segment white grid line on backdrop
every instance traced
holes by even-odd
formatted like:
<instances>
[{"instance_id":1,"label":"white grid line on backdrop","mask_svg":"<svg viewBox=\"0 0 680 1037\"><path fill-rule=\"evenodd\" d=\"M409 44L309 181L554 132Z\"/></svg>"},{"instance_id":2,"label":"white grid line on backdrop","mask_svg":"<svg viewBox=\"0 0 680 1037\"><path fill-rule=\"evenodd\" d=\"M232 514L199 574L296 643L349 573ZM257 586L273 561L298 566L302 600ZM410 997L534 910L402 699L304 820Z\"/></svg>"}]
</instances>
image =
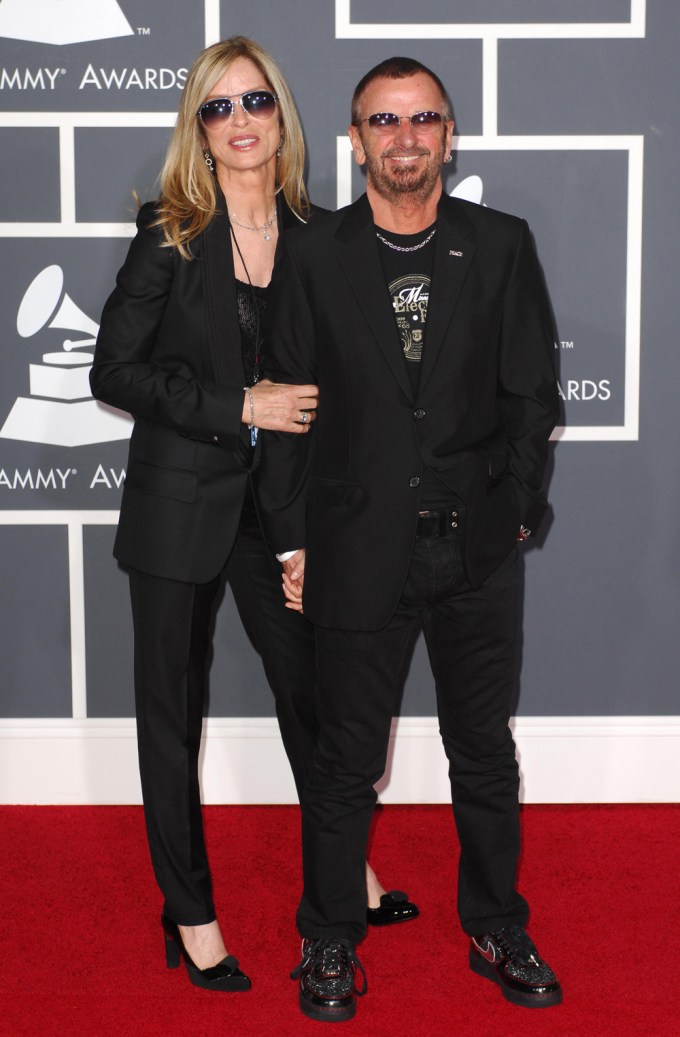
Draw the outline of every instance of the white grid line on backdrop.
<instances>
[{"instance_id":1,"label":"white grid line on backdrop","mask_svg":"<svg viewBox=\"0 0 680 1037\"><path fill-rule=\"evenodd\" d=\"M415 23L411 24L351 23L351 0L336 0L336 38L479 39L483 42L482 65L482 135L455 139L458 150L622 150L628 153L627 248L626 280L624 421L620 426L559 426L550 438L563 441L636 441L639 436L640 342L644 138L640 135L620 136L498 135L498 43L500 39L644 38L646 29L646 0L631 0L631 13L629 22L587 23ZM342 206L351 203L351 147L348 138L337 138L337 205Z\"/></svg>"},{"instance_id":2,"label":"white grid line on backdrop","mask_svg":"<svg viewBox=\"0 0 680 1037\"><path fill-rule=\"evenodd\" d=\"M631 0L630 20L621 22L584 23L575 21L558 23L544 22L524 23L520 22L440 23L415 22L411 23L367 23L353 22L351 16L351 0L335 0L336 38L357 39L539 39L637 38L644 37L646 21L646 0Z\"/></svg>"}]
</instances>

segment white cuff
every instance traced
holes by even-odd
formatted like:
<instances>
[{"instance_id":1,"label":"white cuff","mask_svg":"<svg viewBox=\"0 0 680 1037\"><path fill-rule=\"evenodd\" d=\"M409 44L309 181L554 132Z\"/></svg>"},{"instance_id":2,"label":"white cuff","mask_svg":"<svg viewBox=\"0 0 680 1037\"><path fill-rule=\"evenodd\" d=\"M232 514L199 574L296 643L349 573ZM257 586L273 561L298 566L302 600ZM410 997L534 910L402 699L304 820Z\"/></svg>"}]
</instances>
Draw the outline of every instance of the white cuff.
<instances>
[{"instance_id":1,"label":"white cuff","mask_svg":"<svg viewBox=\"0 0 680 1037\"><path fill-rule=\"evenodd\" d=\"M277 560L282 563L288 560L299 552L295 550L293 551L286 551L276 555Z\"/></svg>"}]
</instances>

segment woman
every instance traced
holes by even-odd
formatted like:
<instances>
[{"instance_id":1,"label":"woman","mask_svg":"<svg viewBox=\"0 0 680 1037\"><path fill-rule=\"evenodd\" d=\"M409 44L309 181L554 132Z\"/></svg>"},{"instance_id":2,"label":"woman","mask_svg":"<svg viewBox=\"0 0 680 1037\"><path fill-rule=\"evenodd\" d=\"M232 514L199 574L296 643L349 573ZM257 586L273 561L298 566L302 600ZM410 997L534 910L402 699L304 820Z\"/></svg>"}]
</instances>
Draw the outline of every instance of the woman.
<instances>
[{"instance_id":1,"label":"woman","mask_svg":"<svg viewBox=\"0 0 680 1037\"><path fill-rule=\"evenodd\" d=\"M287 227L306 222L312 213L302 179L305 145L289 88L269 54L245 37L234 37L204 50L189 72L161 180L161 199L140 209L137 234L104 309L91 378L93 395L133 414L135 419L114 554L129 571L135 643L135 691L140 768L148 836L155 875L165 899L162 919L169 967L185 961L192 983L209 989L244 990L251 984L226 949L215 914L201 821L198 762L212 611L225 565L244 625L260 650L274 695L283 740L299 793L307 777L316 734L312 697L315 678L312 631L304 618L284 608L280 582L260 532L251 491L256 475L260 428L306 435L316 415L317 387L277 385L261 377L266 293L279 236ZM376 925L416 916L417 908L384 891L367 865L369 900Z\"/></svg>"}]
</instances>

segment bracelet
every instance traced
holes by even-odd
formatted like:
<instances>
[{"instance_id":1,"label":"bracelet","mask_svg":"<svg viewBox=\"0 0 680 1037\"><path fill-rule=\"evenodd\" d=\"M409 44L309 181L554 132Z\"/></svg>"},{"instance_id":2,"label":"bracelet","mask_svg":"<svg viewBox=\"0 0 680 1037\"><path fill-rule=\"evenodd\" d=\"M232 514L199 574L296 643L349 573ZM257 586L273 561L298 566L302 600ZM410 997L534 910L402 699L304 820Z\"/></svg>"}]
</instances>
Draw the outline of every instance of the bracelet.
<instances>
[{"instance_id":1,"label":"bracelet","mask_svg":"<svg viewBox=\"0 0 680 1037\"><path fill-rule=\"evenodd\" d=\"M257 441L258 430L255 424L255 418L254 399L252 389L245 385L244 390L248 395L251 422L250 420L248 427L250 431L251 445L254 449Z\"/></svg>"},{"instance_id":2,"label":"bracelet","mask_svg":"<svg viewBox=\"0 0 680 1037\"><path fill-rule=\"evenodd\" d=\"M244 389L248 396L250 415L251 420L248 427L252 430L255 426L255 418L254 399L251 387L245 386Z\"/></svg>"}]
</instances>

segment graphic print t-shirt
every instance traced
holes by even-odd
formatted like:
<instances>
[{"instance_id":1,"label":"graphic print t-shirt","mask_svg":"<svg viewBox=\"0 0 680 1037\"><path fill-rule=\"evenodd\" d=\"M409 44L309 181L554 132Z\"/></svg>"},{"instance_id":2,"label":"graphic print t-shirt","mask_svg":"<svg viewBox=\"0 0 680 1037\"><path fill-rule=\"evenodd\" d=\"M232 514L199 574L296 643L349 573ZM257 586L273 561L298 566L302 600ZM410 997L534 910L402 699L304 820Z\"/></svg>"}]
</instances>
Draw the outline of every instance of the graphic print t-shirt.
<instances>
[{"instance_id":1,"label":"graphic print t-shirt","mask_svg":"<svg viewBox=\"0 0 680 1037\"><path fill-rule=\"evenodd\" d=\"M393 308L404 359L411 383L414 402L418 392L421 366L425 347L426 329L436 235L423 248L404 252L391 248L378 239L382 264ZM421 509L426 510L449 507L462 503L454 491L440 479L432 469L426 466L423 471L421 485ZM376 228L377 232L393 244L407 249L426 239L434 228L434 224L415 235L399 235Z\"/></svg>"},{"instance_id":2,"label":"graphic print t-shirt","mask_svg":"<svg viewBox=\"0 0 680 1037\"><path fill-rule=\"evenodd\" d=\"M389 247L379 240L381 259L392 303L404 358L414 394L417 392L424 348L435 237L422 248L412 251L401 251ZM401 248L408 249L427 238L433 229L434 225L414 235L399 235L376 228L380 235Z\"/></svg>"}]
</instances>

